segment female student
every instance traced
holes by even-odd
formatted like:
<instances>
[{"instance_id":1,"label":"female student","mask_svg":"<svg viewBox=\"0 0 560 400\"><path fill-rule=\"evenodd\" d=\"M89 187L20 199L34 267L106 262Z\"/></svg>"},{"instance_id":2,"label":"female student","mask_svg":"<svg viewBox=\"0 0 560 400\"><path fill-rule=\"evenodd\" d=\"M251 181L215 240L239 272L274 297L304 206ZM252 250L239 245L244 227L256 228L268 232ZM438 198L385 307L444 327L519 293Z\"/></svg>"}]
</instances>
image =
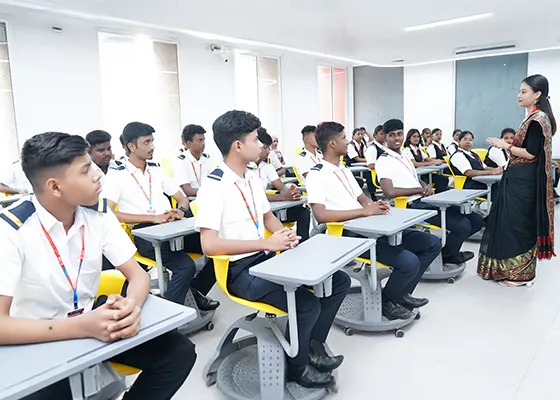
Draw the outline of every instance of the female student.
<instances>
[{"instance_id":1,"label":"female student","mask_svg":"<svg viewBox=\"0 0 560 400\"><path fill-rule=\"evenodd\" d=\"M432 131L431 136L432 140L431 145L427 146L427 150L428 154L431 159L443 160L447 153L445 146L441 142L442 136L442 132L440 128L436 128Z\"/></svg>"},{"instance_id":2,"label":"female student","mask_svg":"<svg viewBox=\"0 0 560 400\"><path fill-rule=\"evenodd\" d=\"M496 167L503 167L505 168L511 156L507 149L491 146L485 158L484 162L487 166L495 168ZM513 143L516 131L511 128L505 128L501 134L501 139L509 145Z\"/></svg>"},{"instance_id":3,"label":"female student","mask_svg":"<svg viewBox=\"0 0 560 400\"><path fill-rule=\"evenodd\" d=\"M403 154L406 158L411 160L415 168L423 166L440 165L444 162L442 160L432 159L426 155L426 154L423 150L419 148L420 140L420 132L416 129L410 129L407 134L406 140L404 146ZM441 175L435 175L431 176L434 183L436 192L439 193L447 190L449 181L448 178Z\"/></svg>"},{"instance_id":4,"label":"female student","mask_svg":"<svg viewBox=\"0 0 560 400\"><path fill-rule=\"evenodd\" d=\"M431 129L429 128L424 128L422 131L422 135L421 140L420 142L423 147L429 147L432 142L432 135L433 133Z\"/></svg>"},{"instance_id":5,"label":"female student","mask_svg":"<svg viewBox=\"0 0 560 400\"><path fill-rule=\"evenodd\" d=\"M504 170L504 167L491 168L486 166L477 154L471 151L474 135L469 131L463 131L459 137L459 146L456 152L451 156L450 161L451 167L455 175L459 175L467 177L464 187L466 189L484 189L488 188L485 184L472 180L473 177L487 175L495 175L502 174Z\"/></svg>"},{"instance_id":6,"label":"female student","mask_svg":"<svg viewBox=\"0 0 560 400\"><path fill-rule=\"evenodd\" d=\"M453 135L452 137L453 139L451 143L447 148L447 153L451 156L456 152L459 146L459 137L462 132L460 129L456 129L453 131Z\"/></svg>"},{"instance_id":7,"label":"female student","mask_svg":"<svg viewBox=\"0 0 560 400\"><path fill-rule=\"evenodd\" d=\"M486 231L481 243L478 267L478 273L485 279L492 279L505 286L515 286L530 285L535 277L537 260L550 259L554 256L554 212L552 167L552 137L556 131L556 123L549 100L549 82L543 75L534 75L528 77L522 82L518 96L519 105L527 109L527 116L516 133L513 143L508 144L502 139L490 138L489 142L496 147L509 150L512 156L493 202Z\"/></svg>"}]
</instances>

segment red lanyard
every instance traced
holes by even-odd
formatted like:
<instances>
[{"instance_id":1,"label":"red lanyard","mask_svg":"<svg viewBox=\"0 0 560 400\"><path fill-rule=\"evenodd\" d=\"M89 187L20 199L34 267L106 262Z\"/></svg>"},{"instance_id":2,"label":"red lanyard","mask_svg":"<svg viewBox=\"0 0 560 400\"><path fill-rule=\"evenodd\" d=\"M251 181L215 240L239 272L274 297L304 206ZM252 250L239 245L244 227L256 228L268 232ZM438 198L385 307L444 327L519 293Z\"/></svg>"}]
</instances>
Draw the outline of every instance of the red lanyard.
<instances>
[{"instance_id":1,"label":"red lanyard","mask_svg":"<svg viewBox=\"0 0 560 400\"><path fill-rule=\"evenodd\" d=\"M393 155L388 153L388 155L392 157L398 161L405 166L405 167L418 181L418 177L414 168L414 166L413 165L411 170L410 165L409 163L405 163L402 159L402 155L399 156L401 157L396 157Z\"/></svg>"},{"instance_id":2,"label":"red lanyard","mask_svg":"<svg viewBox=\"0 0 560 400\"><path fill-rule=\"evenodd\" d=\"M310 153L309 152L310 156L310 157L313 163L314 163L316 164L314 165L319 164L319 160L314 158L312 154Z\"/></svg>"},{"instance_id":3,"label":"red lanyard","mask_svg":"<svg viewBox=\"0 0 560 400\"><path fill-rule=\"evenodd\" d=\"M149 210L151 211L153 210L152 201L152 177L150 172L149 169L147 170L149 178L149 196L148 196L140 183L133 173L132 173L127 169L129 168L125 166L125 167L137 184L148 201L149 203Z\"/></svg>"},{"instance_id":4,"label":"red lanyard","mask_svg":"<svg viewBox=\"0 0 560 400\"><path fill-rule=\"evenodd\" d=\"M196 171L196 170L193 162L191 160L191 165L197 182L199 187L201 186L202 168L203 167L202 163L199 165L200 169L199 167L200 172L198 177Z\"/></svg>"},{"instance_id":5,"label":"red lanyard","mask_svg":"<svg viewBox=\"0 0 560 400\"><path fill-rule=\"evenodd\" d=\"M66 278L72 290L73 294L73 300L74 310L78 310L78 289L79 279L84 259L85 251L85 232L84 234L85 227L83 224L80 229L82 236L81 242L82 246L80 255L78 271L75 283L73 283L70 277L59 252L50 235L40 221L41 226L46 237L52 248L55 255Z\"/></svg>"},{"instance_id":6,"label":"red lanyard","mask_svg":"<svg viewBox=\"0 0 560 400\"><path fill-rule=\"evenodd\" d=\"M343 176L345 177L346 181L348 184L348 186L345 184L337 173L335 170L333 173L338 179L350 195L353 199L355 196L353 191L349 180L345 173L343 171Z\"/></svg>"},{"instance_id":7,"label":"red lanyard","mask_svg":"<svg viewBox=\"0 0 560 400\"><path fill-rule=\"evenodd\" d=\"M245 195L237 183L234 183L235 185L238 189L246 206L248 212L257 230L258 236L259 234L259 238L261 237L259 227L259 222L257 209L255 200L250 181L249 180L248 185L251 192L251 194L253 203L254 215L253 213L245 196Z\"/></svg>"},{"instance_id":8,"label":"red lanyard","mask_svg":"<svg viewBox=\"0 0 560 400\"><path fill-rule=\"evenodd\" d=\"M480 159L476 153L470 153L470 154L465 152L469 157L479 162L480 167L484 167L482 160Z\"/></svg>"}]
</instances>

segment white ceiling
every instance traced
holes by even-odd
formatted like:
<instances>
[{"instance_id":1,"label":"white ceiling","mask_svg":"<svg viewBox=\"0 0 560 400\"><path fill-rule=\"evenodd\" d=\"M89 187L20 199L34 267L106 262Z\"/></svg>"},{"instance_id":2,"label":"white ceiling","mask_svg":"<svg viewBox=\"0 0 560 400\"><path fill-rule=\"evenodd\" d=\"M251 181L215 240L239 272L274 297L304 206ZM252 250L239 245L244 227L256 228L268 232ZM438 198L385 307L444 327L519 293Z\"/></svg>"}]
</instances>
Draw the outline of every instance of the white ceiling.
<instances>
[{"instance_id":1,"label":"white ceiling","mask_svg":"<svg viewBox=\"0 0 560 400\"><path fill-rule=\"evenodd\" d=\"M404 59L406 64L411 64L453 59L455 48L491 45L514 42L520 51L560 47L560 0L541 0L533 5L526 1L516 0L336 0L198 0L0 0L0 3L29 8L43 7L45 11L91 19L125 22L190 33L212 33L232 38L243 39L257 42L251 47L265 47L270 44L283 51L287 47L351 59L374 65L393 65L394 60ZM403 32L404 27L472 15L492 12L496 15L489 19L413 32ZM222 37L215 40L226 43L227 39Z\"/></svg>"}]
</instances>

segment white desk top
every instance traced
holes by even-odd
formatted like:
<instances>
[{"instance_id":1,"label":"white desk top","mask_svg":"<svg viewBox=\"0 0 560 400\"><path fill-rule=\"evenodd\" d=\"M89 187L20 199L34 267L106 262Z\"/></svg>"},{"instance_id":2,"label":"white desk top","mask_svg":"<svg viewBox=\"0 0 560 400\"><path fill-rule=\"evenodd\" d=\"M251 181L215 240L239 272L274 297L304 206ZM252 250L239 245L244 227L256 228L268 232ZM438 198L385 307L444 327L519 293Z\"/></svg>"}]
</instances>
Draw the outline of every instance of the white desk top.
<instances>
[{"instance_id":1,"label":"white desk top","mask_svg":"<svg viewBox=\"0 0 560 400\"><path fill-rule=\"evenodd\" d=\"M422 198L421 201L435 206L441 207L458 206L462 204L466 203L478 197L485 196L488 191L486 190L477 190L465 189L461 190L457 189L453 189L430 196Z\"/></svg>"},{"instance_id":2,"label":"white desk top","mask_svg":"<svg viewBox=\"0 0 560 400\"><path fill-rule=\"evenodd\" d=\"M188 218L177 221L147 227L138 229L133 229L132 232L133 235L152 242L155 241L162 242L187 235L193 234L196 232L194 228L195 218Z\"/></svg>"},{"instance_id":3,"label":"white desk top","mask_svg":"<svg viewBox=\"0 0 560 400\"><path fill-rule=\"evenodd\" d=\"M286 184L291 183L295 183L297 182L297 178L293 177L284 177L282 178L281 179L282 183Z\"/></svg>"},{"instance_id":4,"label":"white desk top","mask_svg":"<svg viewBox=\"0 0 560 400\"><path fill-rule=\"evenodd\" d=\"M137 346L193 320L196 316L195 310L150 295L142 308L142 317L140 333L132 338L111 343L104 343L94 339L86 339L63 341L49 343L13 346L0 346L0 400L13 400L22 398L60 380L75 374Z\"/></svg>"},{"instance_id":5,"label":"white desk top","mask_svg":"<svg viewBox=\"0 0 560 400\"><path fill-rule=\"evenodd\" d=\"M364 166L355 166L355 164L351 165L353 166L348 167L352 173L357 173L369 171L369 168L368 168Z\"/></svg>"},{"instance_id":6,"label":"white desk top","mask_svg":"<svg viewBox=\"0 0 560 400\"><path fill-rule=\"evenodd\" d=\"M16 195L5 197L0 197L0 206L2 206L6 207L26 197L30 200L32 195L26 194L24 195Z\"/></svg>"},{"instance_id":7,"label":"white desk top","mask_svg":"<svg viewBox=\"0 0 560 400\"><path fill-rule=\"evenodd\" d=\"M441 164L443 165L422 166L417 168L416 167L417 175L421 175L429 173L436 172L444 170L448 166L445 164Z\"/></svg>"},{"instance_id":8,"label":"white desk top","mask_svg":"<svg viewBox=\"0 0 560 400\"><path fill-rule=\"evenodd\" d=\"M293 201L276 201L270 202L271 210L273 212L275 212L286 209L302 205L306 203L307 203L307 197L302 197L302 199L301 200Z\"/></svg>"},{"instance_id":9,"label":"white desk top","mask_svg":"<svg viewBox=\"0 0 560 400\"><path fill-rule=\"evenodd\" d=\"M502 174L498 175L490 175L473 177L472 180L477 181L487 185L491 185L499 182L502 178Z\"/></svg>"}]
</instances>

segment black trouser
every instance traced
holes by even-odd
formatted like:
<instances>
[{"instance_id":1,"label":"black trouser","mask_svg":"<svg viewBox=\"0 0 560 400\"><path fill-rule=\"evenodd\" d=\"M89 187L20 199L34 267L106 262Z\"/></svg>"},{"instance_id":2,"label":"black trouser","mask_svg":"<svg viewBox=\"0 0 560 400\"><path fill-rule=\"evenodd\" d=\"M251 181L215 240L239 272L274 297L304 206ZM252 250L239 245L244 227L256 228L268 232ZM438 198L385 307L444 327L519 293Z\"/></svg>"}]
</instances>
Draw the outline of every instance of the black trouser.
<instances>
[{"instance_id":1,"label":"black trouser","mask_svg":"<svg viewBox=\"0 0 560 400\"><path fill-rule=\"evenodd\" d=\"M442 255L444 258L457 255L459 253L463 243L471 236L482 229L484 225L483 217L479 213L461 214L459 207L449 207L446 211L446 228L449 232L446 237L446 244L442 251ZM418 209L439 210L438 208L423 202L419 199L408 204L409 208ZM429 223L441 227L441 214L439 211L437 215L426 220Z\"/></svg>"},{"instance_id":2,"label":"black trouser","mask_svg":"<svg viewBox=\"0 0 560 400\"><path fill-rule=\"evenodd\" d=\"M397 303L401 303L403 295L408 294L412 294L426 270L439 254L441 251L441 241L435 236L424 232L408 229L402 232L402 244L398 246L391 246L388 242L388 237L377 238L376 253L377 261L392 267L393 271L383 291L383 298ZM351 237L364 237L349 231L344 231L343 235ZM368 251L361 256L370 259L370 252Z\"/></svg>"},{"instance_id":3,"label":"black trouser","mask_svg":"<svg viewBox=\"0 0 560 400\"><path fill-rule=\"evenodd\" d=\"M449 178L445 176L437 174L431 174L433 185L434 183L434 188L436 193L440 193L445 191L449 189ZM421 178L425 183L429 183L429 176L427 173L426 175L422 175Z\"/></svg>"},{"instance_id":4,"label":"black trouser","mask_svg":"<svg viewBox=\"0 0 560 400\"><path fill-rule=\"evenodd\" d=\"M287 218L286 222L296 222L296 229L297 235L303 238L299 241L302 242L309 238L310 223L311 217L310 210L302 205L297 207L292 207L287 209Z\"/></svg>"},{"instance_id":5,"label":"black trouser","mask_svg":"<svg viewBox=\"0 0 560 400\"><path fill-rule=\"evenodd\" d=\"M184 304L189 287L191 287L206 295L215 283L215 277L213 269L213 261L209 259L200 274L200 279L194 279L196 272L196 267L194 261L188 256L187 252L203 254L200 242L200 233L184 236L184 249L181 251L171 251L169 242L165 242L161 243L161 250L163 266L173 272L172 277L168 284L167 291L165 297L169 300L179 304ZM138 237L133 238L139 253L143 256L155 260L155 251L154 247L150 242Z\"/></svg>"},{"instance_id":6,"label":"black trouser","mask_svg":"<svg viewBox=\"0 0 560 400\"><path fill-rule=\"evenodd\" d=\"M125 400L170 400L184 382L195 364L196 358L195 346L189 339L175 331L171 331L114 357L110 360L126 365L143 370L133 385L123 398ZM68 378L64 379L35 393L24 398L26 400L71 400L72 396Z\"/></svg>"},{"instance_id":7,"label":"black trouser","mask_svg":"<svg viewBox=\"0 0 560 400\"><path fill-rule=\"evenodd\" d=\"M306 287L300 286L295 293L296 301L299 347L299 351L295 358L288 359L288 363L295 368L305 367L309 362L309 347L312 339L325 344L330 329L340 306L345 298L350 286L350 278L346 273L339 271L332 276L332 295L324 298L318 298ZM281 285L250 275L249 268L273 257L275 253L266 254L261 252L253 256L250 256L236 262L231 263L229 268L228 285L229 291L236 296L251 301L256 301L268 304L287 312L288 310L286 293ZM289 339L289 329L287 329L287 336Z\"/></svg>"}]
</instances>

